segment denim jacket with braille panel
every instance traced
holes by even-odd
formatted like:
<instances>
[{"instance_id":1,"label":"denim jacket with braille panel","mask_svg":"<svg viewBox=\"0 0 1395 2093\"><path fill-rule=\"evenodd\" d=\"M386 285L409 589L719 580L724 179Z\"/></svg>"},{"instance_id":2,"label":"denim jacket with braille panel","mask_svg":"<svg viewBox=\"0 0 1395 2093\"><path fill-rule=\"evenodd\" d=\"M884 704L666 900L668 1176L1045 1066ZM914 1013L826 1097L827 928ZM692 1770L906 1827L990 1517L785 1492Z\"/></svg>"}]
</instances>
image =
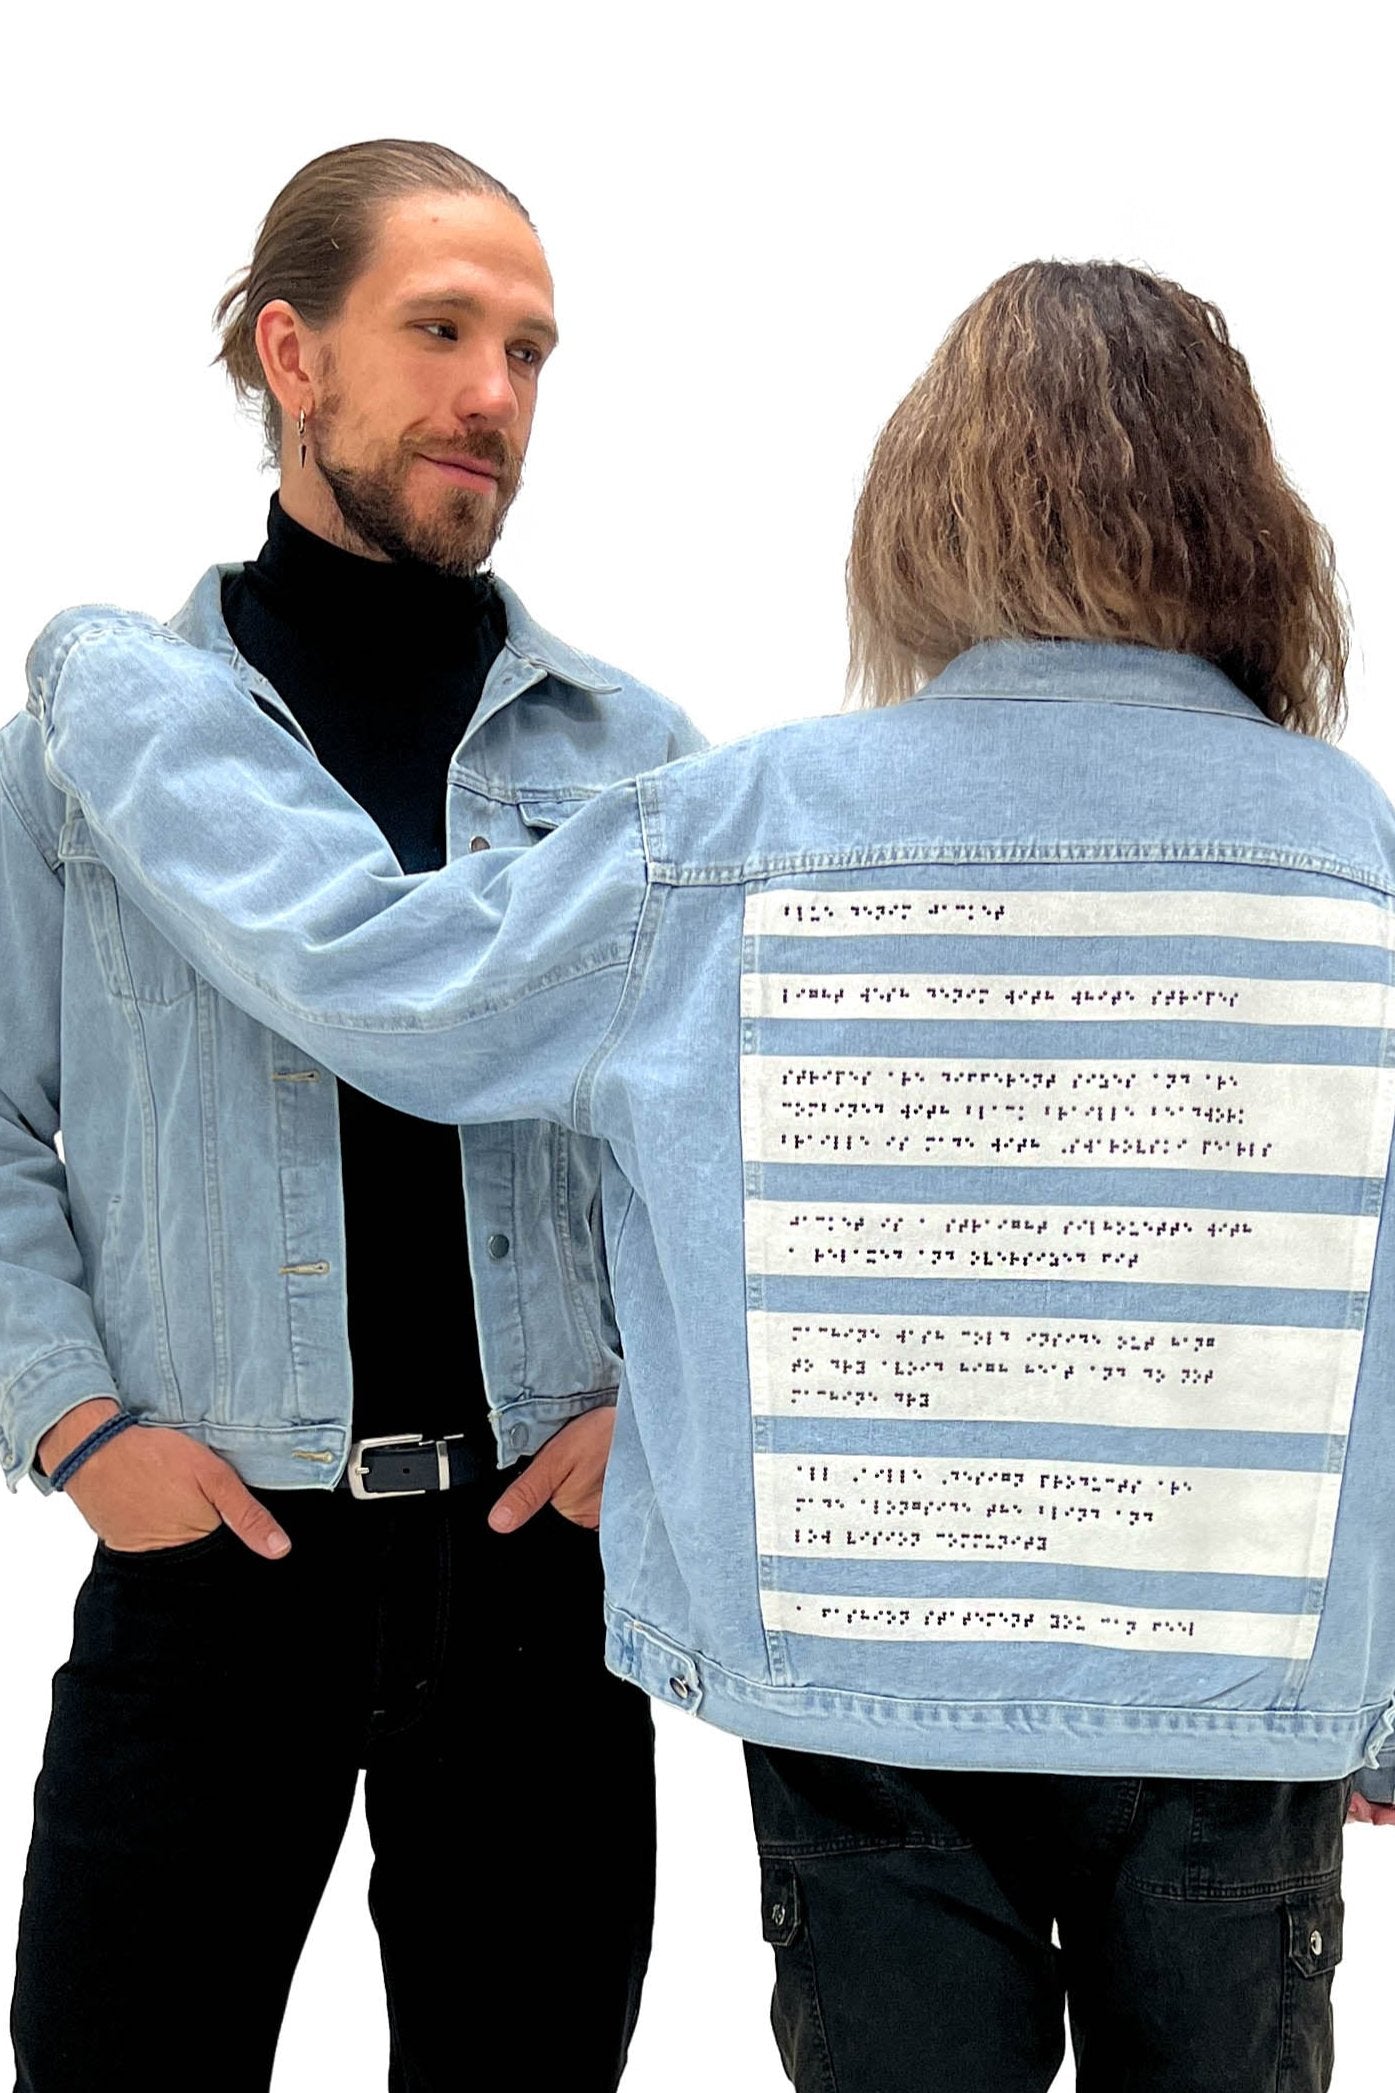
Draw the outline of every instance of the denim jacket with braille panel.
<instances>
[{"instance_id":1,"label":"denim jacket with braille panel","mask_svg":"<svg viewBox=\"0 0 1395 2093\"><path fill-rule=\"evenodd\" d=\"M79 802L46 776L39 722L22 712L0 731L0 1452L11 1490L26 1472L47 1493L32 1456L46 1429L84 1397L112 1393L149 1421L180 1427L233 1462L252 1487L331 1486L345 1468L352 1404L336 1083L329 1070L217 993L104 867ZM460 1127L470 1266L483 1379L502 1466L536 1450L568 1418L615 1397L619 1352L599 1226L600 1144L547 1122ZM647 688L550 637L502 584L508 634L447 773L449 856L536 842L611 782L702 745L681 712ZM276 740L310 746L279 694L238 655L221 613L222 566L203 576L173 627L278 719ZM467 1323L402 1333L403 1359L447 1375L477 1338Z\"/></svg>"},{"instance_id":2,"label":"denim jacket with braille panel","mask_svg":"<svg viewBox=\"0 0 1395 2093\"><path fill-rule=\"evenodd\" d=\"M1332 1779L1364 1765L1377 1793L1395 1761L1395 1231L1387 1195L1395 1083L1395 813L1368 775L1331 747L1277 727L1217 668L1198 658L1115 644L994 642L970 649L908 704L800 722L655 772L600 796L539 847L404 877L366 814L261 715L217 662L139 621L78 612L49 629L33 659L51 764L118 885L226 996L399 1109L448 1120L545 1119L605 1142L603 1220L626 1359L601 1519L611 1666L664 1700L761 1742L907 1764L1110 1774Z\"/></svg>"}]
</instances>

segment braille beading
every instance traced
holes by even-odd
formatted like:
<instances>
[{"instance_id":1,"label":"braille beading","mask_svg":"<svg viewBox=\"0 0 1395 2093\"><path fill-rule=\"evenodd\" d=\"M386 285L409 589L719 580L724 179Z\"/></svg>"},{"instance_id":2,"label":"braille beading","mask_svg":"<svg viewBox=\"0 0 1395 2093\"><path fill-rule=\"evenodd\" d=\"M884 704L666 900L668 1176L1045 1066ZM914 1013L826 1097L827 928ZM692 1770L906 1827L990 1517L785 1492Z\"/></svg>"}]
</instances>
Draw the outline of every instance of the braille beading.
<instances>
[{"instance_id":1,"label":"braille beading","mask_svg":"<svg viewBox=\"0 0 1395 2093\"><path fill-rule=\"evenodd\" d=\"M1395 1099L1384 1042L1392 1017L1389 914L1331 889L1289 894L1159 887L1144 890L753 888L746 902L741 1103L756 1510L767 1631L835 1638L1088 1643L1147 1653L1230 1654L1299 1664L1311 1656L1331 1549ZM949 1566L985 1565L979 1590Z\"/></svg>"}]
</instances>

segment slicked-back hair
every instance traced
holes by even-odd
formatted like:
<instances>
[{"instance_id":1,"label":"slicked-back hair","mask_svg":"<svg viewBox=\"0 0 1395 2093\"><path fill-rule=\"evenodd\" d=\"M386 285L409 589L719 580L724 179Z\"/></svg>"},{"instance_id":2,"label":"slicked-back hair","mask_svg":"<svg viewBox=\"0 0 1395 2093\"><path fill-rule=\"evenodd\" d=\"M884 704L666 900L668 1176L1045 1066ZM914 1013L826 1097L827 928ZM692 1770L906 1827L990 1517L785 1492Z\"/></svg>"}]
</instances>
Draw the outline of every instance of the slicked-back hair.
<instances>
[{"instance_id":1,"label":"slicked-back hair","mask_svg":"<svg viewBox=\"0 0 1395 2093\"><path fill-rule=\"evenodd\" d=\"M1031 261L999 277L958 319L879 437L858 504L848 565L850 688L871 704L899 702L975 642L994 638L1115 640L1198 654L1219 666L1280 725L1334 739L1342 724L1348 628L1329 538L1283 472L1244 359L1217 307L1172 282L1123 263Z\"/></svg>"},{"instance_id":2,"label":"slicked-back hair","mask_svg":"<svg viewBox=\"0 0 1395 2093\"><path fill-rule=\"evenodd\" d=\"M531 225L521 201L491 174L447 147L429 142L383 139L348 145L322 154L302 167L278 193L259 229L250 264L238 274L218 302L213 319L222 337L218 354L240 399L260 399L268 460L279 460L282 430L280 408L268 386L256 346L256 323L263 308L274 300L286 300L309 327L319 330L335 318L351 285L369 263L379 214L384 205L418 191L493 197L510 205Z\"/></svg>"}]
</instances>

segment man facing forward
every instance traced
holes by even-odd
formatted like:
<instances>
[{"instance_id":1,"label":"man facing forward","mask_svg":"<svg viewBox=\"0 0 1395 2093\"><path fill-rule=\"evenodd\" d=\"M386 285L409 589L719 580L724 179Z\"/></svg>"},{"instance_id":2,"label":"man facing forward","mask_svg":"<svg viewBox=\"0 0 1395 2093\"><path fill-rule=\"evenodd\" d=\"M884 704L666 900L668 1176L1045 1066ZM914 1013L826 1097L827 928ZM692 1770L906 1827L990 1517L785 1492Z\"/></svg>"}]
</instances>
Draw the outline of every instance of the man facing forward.
<instances>
[{"instance_id":1,"label":"man facing forward","mask_svg":"<svg viewBox=\"0 0 1395 2093\"><path fill-rule=\"evenodd\" d=\"M69 1493L99 1538L55 1694L25 1885L13 2020L21 2093L125 2085L249 2093L267 2083L292 1972L344 1831L361 1765L374 1860L369 1900L386 1970L394 2089L455 2088L526 1966L533 2082L601 2093L620 2078L647 1960L653 1891L652 1729L644 1698L603 1670L596 1524L619 1366L598 1218L596 1145L541 1125L439 1126L378 1104L221 998L105 875L77 806L46 777L36 722L22 714L0 734L0 871L8 900L0 976L0 1448L7 1478ZM241 392L258 396L281 483L258 560L208 571L174 622L374 817L407 872L543 836L604 785L698 745L689 723L652 692L551 638L485 567L520 479L542 368L557 341L549 271L526 212L495 178L441 146L382 140L325 154L295 175L268 212L250 268L222 301L223 359ZM501 1498L496 1469L524 1464Z\"/></svg>"}]
</instances>

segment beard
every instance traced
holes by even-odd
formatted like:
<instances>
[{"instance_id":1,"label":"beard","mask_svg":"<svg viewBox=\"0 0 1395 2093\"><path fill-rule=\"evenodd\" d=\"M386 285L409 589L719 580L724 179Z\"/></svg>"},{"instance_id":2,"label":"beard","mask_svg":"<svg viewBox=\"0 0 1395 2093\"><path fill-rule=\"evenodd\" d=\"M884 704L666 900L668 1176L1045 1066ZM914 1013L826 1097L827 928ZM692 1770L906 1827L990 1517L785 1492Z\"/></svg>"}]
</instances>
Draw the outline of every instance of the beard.
<instances>
[{"instance_id":1,"label":"beard","mask_svg":"<svg viewBox=\"0 0 1395 2093\"><path fill-rule=\"evenodd\" d=\"M494 496L457 486L445 486L432 511L424 517L413 508L406 482L421 451L404 441L352 466L333 457L339 401L326 399L317 415L315 461L351 534L394 561L414 561L457 579L474 574L490 556L522 479L522 463L498 431L484 431L469 440L431 444L432 455L463 463L476 459L499 470Z\"/></svg>"}]
</instances>

